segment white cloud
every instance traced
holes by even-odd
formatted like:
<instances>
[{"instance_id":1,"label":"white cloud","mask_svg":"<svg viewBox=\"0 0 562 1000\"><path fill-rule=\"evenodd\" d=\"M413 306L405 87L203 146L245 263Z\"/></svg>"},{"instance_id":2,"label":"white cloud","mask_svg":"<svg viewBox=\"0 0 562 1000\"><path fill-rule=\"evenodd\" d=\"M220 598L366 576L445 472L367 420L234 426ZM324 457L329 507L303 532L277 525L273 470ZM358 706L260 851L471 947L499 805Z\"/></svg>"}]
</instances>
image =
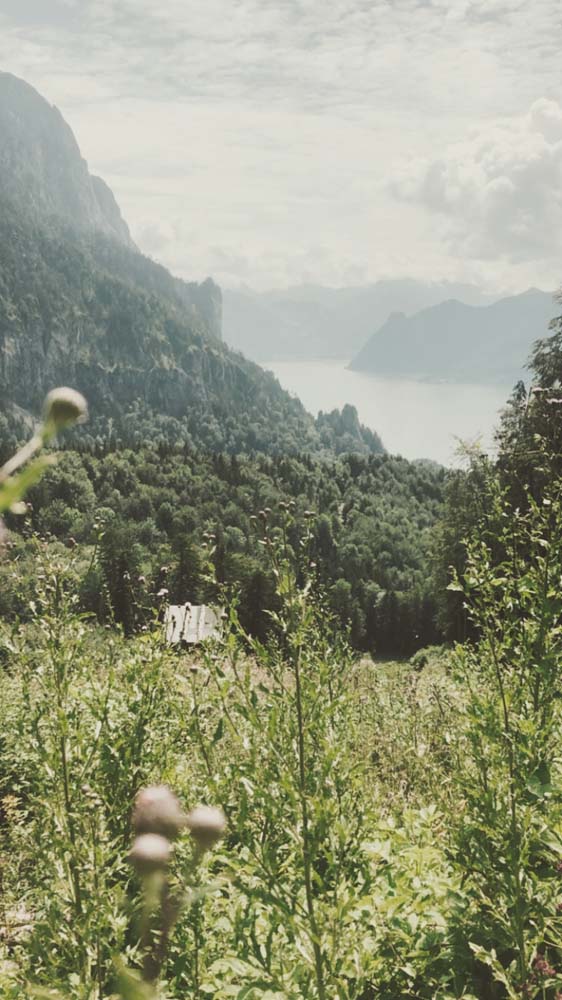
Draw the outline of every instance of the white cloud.
<instances>
[{"instance_id":1,"label":"white cloud","mask_svg":"<svg viewBox=\"0 0 562 1000\"><path fill-rule=\"evenodd\" d=\"M494 265L502 280L540 281L548 254L552 270L558 266L559 244L547 242L547 196L538 196L536 187L555 189L559 112L552 100L558 77L562 37L560 0L395 0L159 0L2 0L0 15L0 65L27 79L59 107L75 131L91 168L111 184L140 245L189 278L213 273L219 280L267 285L310 277L339 284L355 273L370 278L408 272L423 277L473 278L479 260L497 254ZM408 158L415 166L400 181L401 200L389 197L387 179L395 163ZM472 211L478 223L469 240L464 222ZM443 220L444 231L427 222L426 209ZM521 120L521 107L534 110Z\"/></svg>"},{"instance_id":2,"label":"white cloud","mask_svg":"<svg viewBox=\"0 0 562 1000\"><path fill-rule=\"evenodd\" d=\"M418 203L444 220L443 233L455 256L485 260L503 259L517 264L530 262L550 264L562 252L562 107L555 101L543 98L533 103L528 113L513 121L478 131L462 142L452 146L440 158L411 163L392 183L392 188L399 198Z\"/></svg>"}]
</instances>

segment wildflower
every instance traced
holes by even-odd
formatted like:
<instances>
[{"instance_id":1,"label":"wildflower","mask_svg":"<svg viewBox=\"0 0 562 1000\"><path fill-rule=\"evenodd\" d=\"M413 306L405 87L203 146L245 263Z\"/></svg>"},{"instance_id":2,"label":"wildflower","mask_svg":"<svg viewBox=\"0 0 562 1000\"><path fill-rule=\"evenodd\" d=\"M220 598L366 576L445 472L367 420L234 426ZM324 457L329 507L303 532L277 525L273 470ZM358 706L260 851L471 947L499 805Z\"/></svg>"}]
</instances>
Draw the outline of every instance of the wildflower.
<instances>
[{"instance_id":1,"label":"wildflower","mask_svg":"<svg viewBox=\"0 0 562 1000\"><path fill-rule=\"evenodd\" d=\"M66 387L60 387L49 392L45 400L44 409L44 416L45 424L51 426L57 431L72 424L84 422L87 418L88 412L87 403L84 397L76 390Z\"/></svg>"},{"instance_id":2,"label":"wildflower","mask_svg":"<svg viewBox=\"0 0 562 1000\"><path fill-rule=\"evenodd\" d=\"M169 590L166 588L161 588L158 592L156 596L160 599L163 599L168 596Z\"/></svg>"},{"instance_id":3,"label":"wildflower","mask_svg":"<svg viewBox=\"0 0 562 1000\"><path fill-rule=\"evenodd\" d=\"M146 874L165 869L169 861L172 848L170 842L164 837L155 833L144 833L135 839L129 855L129 859L139 874Z\"/></svg>"},{"instance_id":4,"label":"wildflower","mask_svg":"<svg viewBox=\"0 0 562 1000\"><path fill-rule=\"evenodd\" d=\"M198 847L203 851L210 849L223 837L226 829L226 818L220 809L207 806L198 806L191 810L187 817L187 825Z\"/></svg>"},{"instance_id":5,"label":"wildflower","mask_svg":"<svg viewBox=\"0 0 562 1000\"><path fill-rule=\"evenodd\" d=\"M556 970L550 966L546 958L542 955L537 955L533 961L533 967L538 974L546 978L553 978L556 974Z\"/></svg>"},{"instance_id":6,"label":"wildflower","mask_svg":"<svg viewBox=\"0 0 562 1000\"><path fill-rule=\"evenodd\" d=\"M136 834L143 834L147 833L156 834L174 840L186 825L186 817L177 798L171 790L165 785L144 788L137 794L132 820L132 824Z\"/></svg>"}]
</instances>

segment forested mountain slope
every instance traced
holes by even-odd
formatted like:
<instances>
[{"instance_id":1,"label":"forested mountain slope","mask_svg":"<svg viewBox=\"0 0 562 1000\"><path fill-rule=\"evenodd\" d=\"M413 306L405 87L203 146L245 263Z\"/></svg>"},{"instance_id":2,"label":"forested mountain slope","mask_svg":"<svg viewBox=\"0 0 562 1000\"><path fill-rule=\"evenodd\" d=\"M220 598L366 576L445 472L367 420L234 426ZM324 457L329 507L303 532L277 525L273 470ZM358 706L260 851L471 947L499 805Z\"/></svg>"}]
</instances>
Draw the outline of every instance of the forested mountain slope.
<instances>
[{"instance_id":1,"label":"forested mountain slope","mask_svg":"<svg viewBox=\"0 0 562 1000\"><path fill-rule=\"evenodd\" d=\"M147 438L159 436L214 450L283 452L331 450L382 451L380 439L359 427L355 412L325 418L321 426L271 376L221 343L221 291L209 280L200 285L182 282L136 251L112 195L90 176L71 132L60 115L27 84L5 73L0 76L0 126L3 130L0 157L0 396L6 412L37 411L47 390L58 384L71 384L88 398L95 432L106 430L110 418L116 434L130 438L129 429Z\"/></svg>"}]
</instances>

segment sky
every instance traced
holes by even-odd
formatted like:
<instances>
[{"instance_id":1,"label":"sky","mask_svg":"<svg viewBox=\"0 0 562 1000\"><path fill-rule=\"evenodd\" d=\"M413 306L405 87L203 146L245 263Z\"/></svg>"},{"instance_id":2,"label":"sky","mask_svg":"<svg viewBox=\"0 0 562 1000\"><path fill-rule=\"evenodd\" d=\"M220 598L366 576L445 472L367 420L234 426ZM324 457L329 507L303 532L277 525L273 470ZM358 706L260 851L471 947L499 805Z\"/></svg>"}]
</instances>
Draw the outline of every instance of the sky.
<instances>
[{"instance_id":1,"label":"sky","mask_svg":"<svg viewBox=\"0 0 562 1000\"><path fill-rule=\"evenodd\" d=\"M139 248L187 279L199 280L211 274L222 286L264 289L303 283L358 285L389 277L470 281L492 291L519 291L532 285L554 290L562 281L562 4L555 0L164 0L0 0L0 68L24 78L60 109L74 131L91 170L111 185Z\"/></svg>"}]
</instances>

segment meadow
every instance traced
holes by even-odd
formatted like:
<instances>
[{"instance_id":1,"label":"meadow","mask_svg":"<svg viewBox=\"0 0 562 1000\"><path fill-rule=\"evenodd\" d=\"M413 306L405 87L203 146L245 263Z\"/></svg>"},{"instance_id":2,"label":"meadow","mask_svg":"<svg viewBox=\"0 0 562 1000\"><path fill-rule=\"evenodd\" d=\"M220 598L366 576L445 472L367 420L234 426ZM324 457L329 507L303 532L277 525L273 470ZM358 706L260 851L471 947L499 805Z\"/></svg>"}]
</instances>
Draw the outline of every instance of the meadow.
<instances>
[{"instance_id":1,"label":"meadow","mask_svg":"<svg viewBox=\"0 0 562 1000\"><path fill-rule=\"evenodd\" d=\"M486 523L468 544L464 572L449 583L451 596L463 600L476 637L469 643L420 651L409 661L378 662L354 653L326 597L313 553L314 515L310 513L296 543L291 506L258 515L261 539L276 585L277 600L266 639L255 639L241 624L234 599L227 608L220 637L187 651L167 647L160 612L129 637L116 623L101 624L81 609L74 565L81 553L36 537L29 617L4 621L0 635L0 996L93 1000L98 997L305 1000L560 998L562 985L562 805L560 796L562 556L561 480L551 474L539 495L515 510L500 480L491 479ZM11 508L42 469L41 447L55 430L47 421L33 451L5 466L0 503Z\"/></svg>"}]
</instances>

